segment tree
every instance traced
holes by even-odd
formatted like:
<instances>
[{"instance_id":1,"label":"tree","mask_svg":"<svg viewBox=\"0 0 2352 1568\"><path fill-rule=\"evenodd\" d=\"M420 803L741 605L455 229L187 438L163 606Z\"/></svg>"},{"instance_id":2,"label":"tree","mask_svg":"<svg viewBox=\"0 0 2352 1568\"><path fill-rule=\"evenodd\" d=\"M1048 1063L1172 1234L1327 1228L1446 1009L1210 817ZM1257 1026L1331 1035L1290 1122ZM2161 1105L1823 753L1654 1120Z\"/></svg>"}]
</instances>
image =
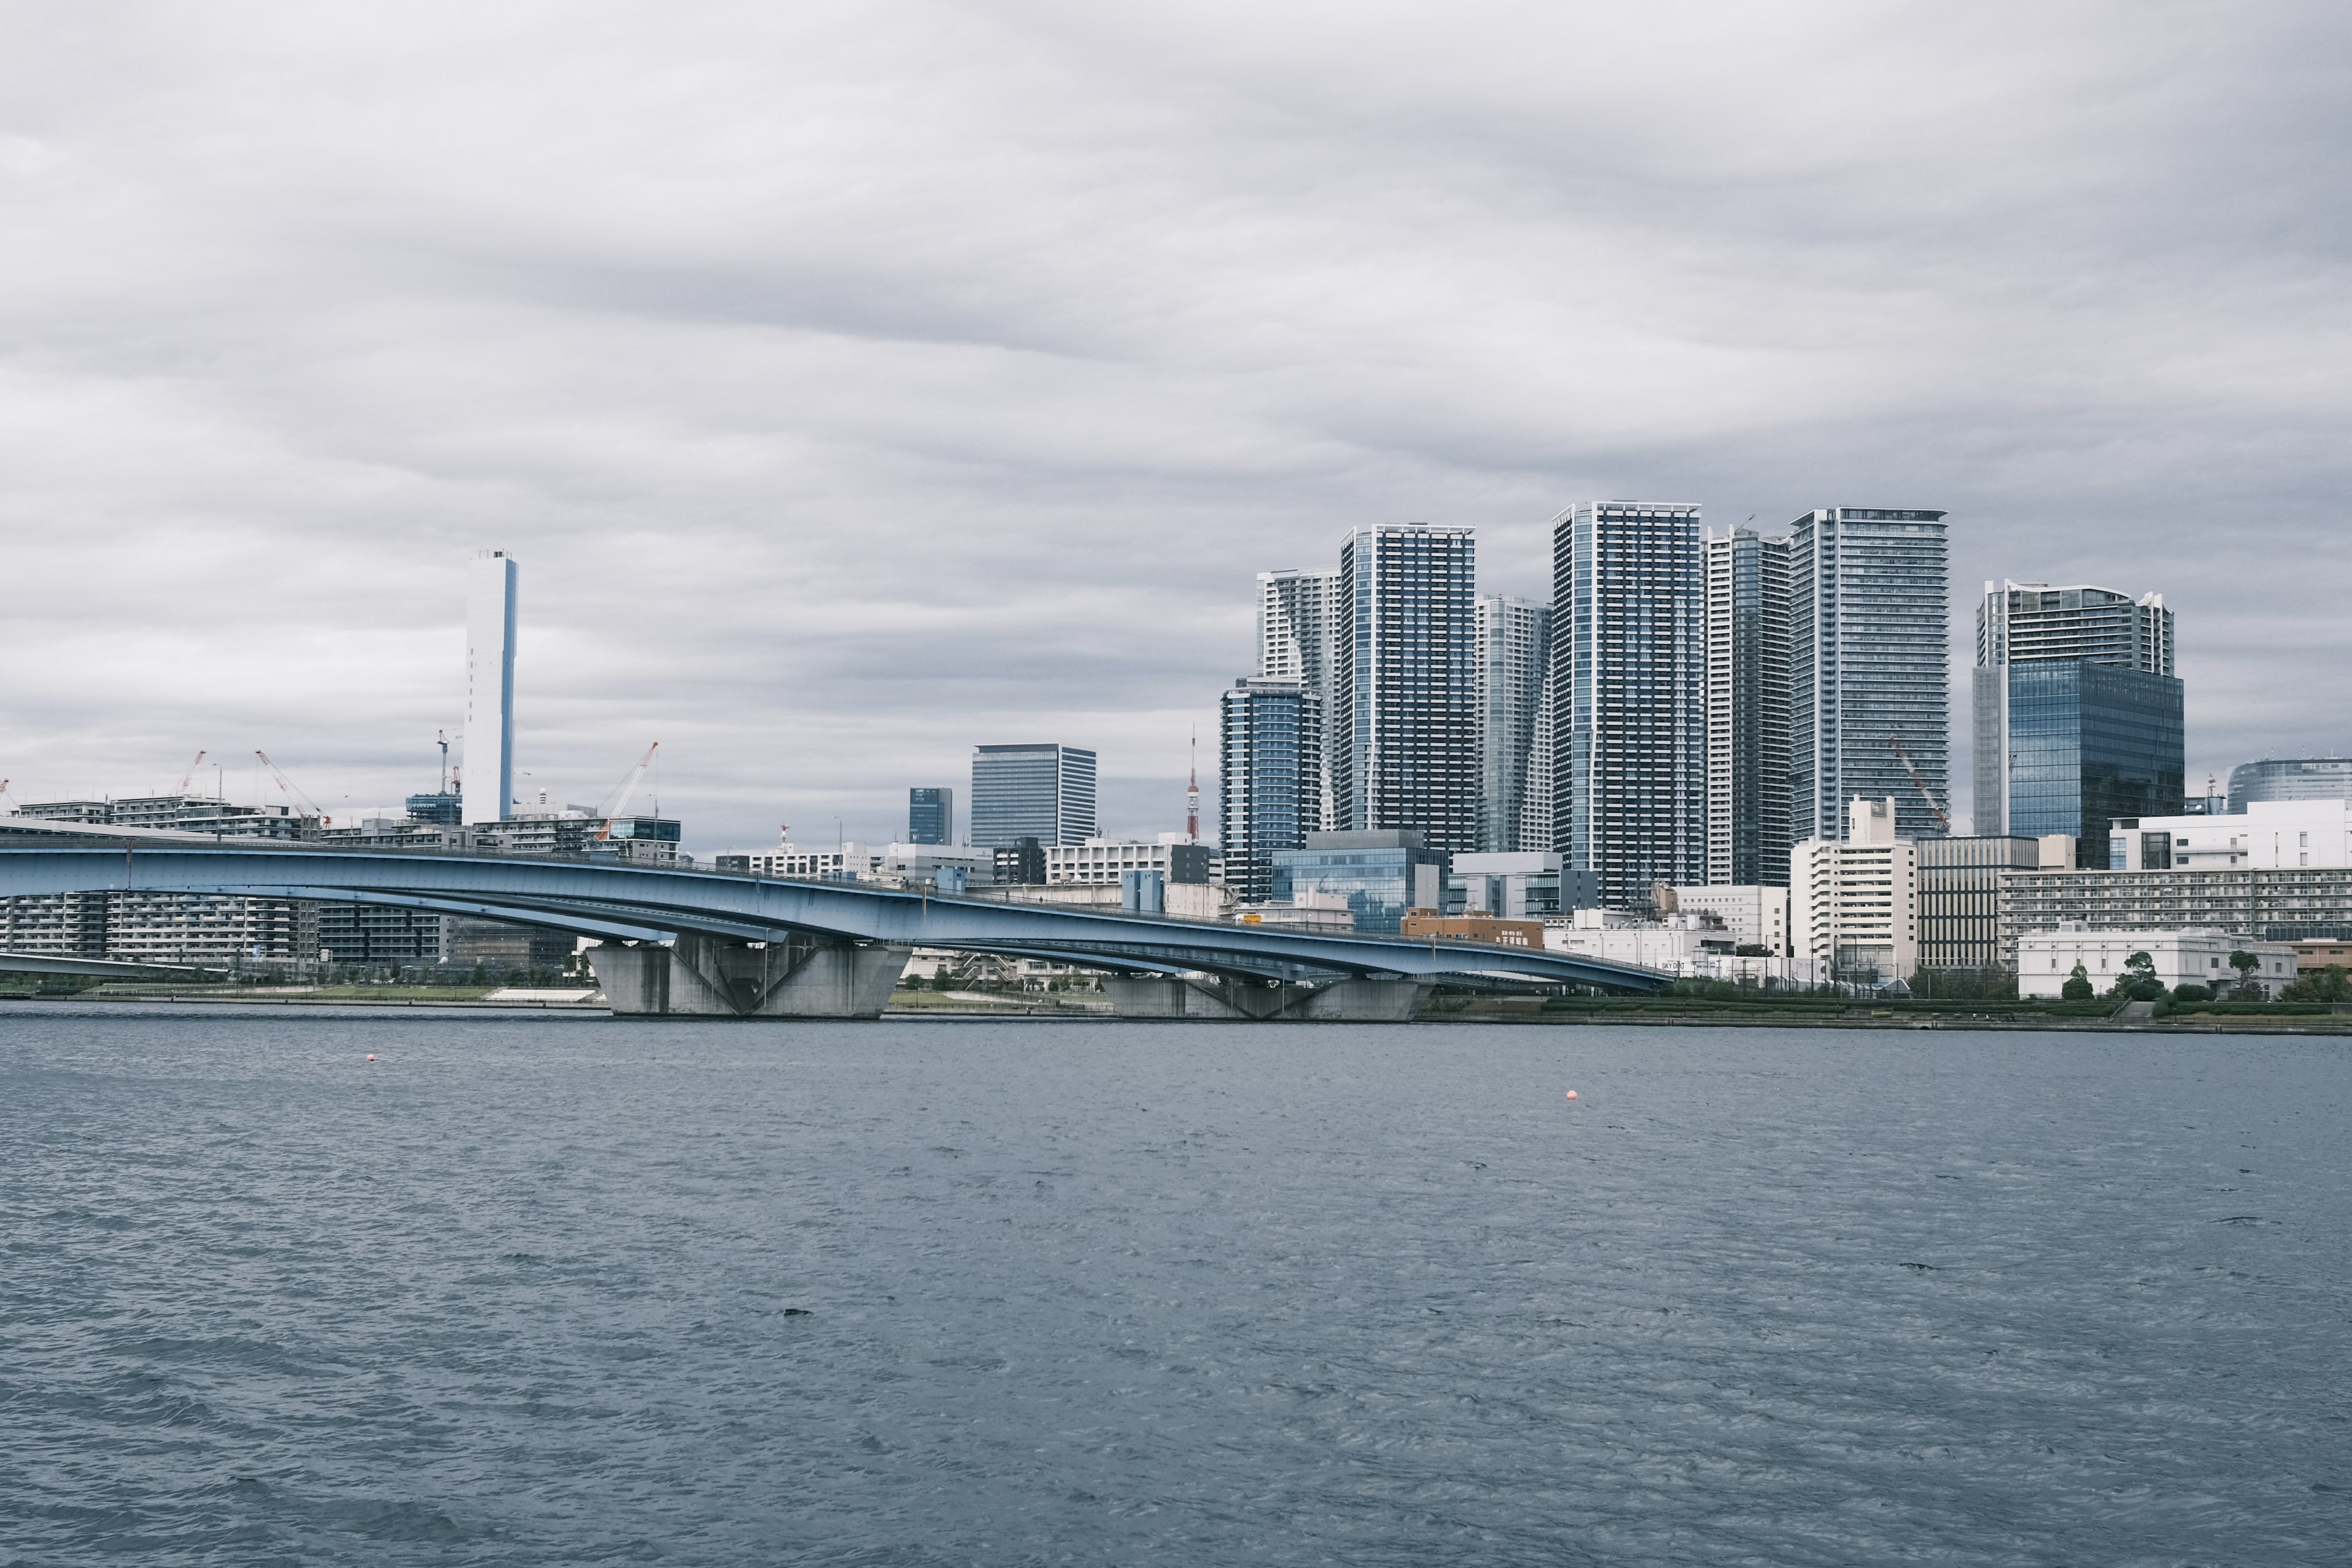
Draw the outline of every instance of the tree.
<instances>
[{"instance_id":1,"label":"tree","mask_svg":"<svg viewBox=\"0 0 2352 1568\"><path fill-rule=\"evenodd\" d=\"M2212 1000L2212 993L2210 988L2191 984L2184 984L2174 988L2171 994L2173 1001L2179 1003L2203 1003Z\"/></svg>"},{"instance_id":2,"label":"tree","mask_svg":"<svg viewBox=\"0 0 2352 1568\"><path fill-rule=\"evenodd\" d=\"M2069 1002L2089 1001L2095 997L2095 986L2089 977L2084 964L2078 961L2068 978L2062 986L2062 998Z\"/></svg>"},{"instance_id":3,"label":"tree","mask_svg":"<svg viewBox=\"0 0 2352 1568\"><path fill-rule=\"evenodd\" d=\"M2231 966L2238 972L2239 980L2232 991L2232 999L2257 1001L2263 999L2263 991L2254 977L2261 968L2261 958L2249 952L2240 950L2232 952L2228 960Z\"/></svg>"},{"instance_id":4,"label":"tree","mask_svg":"<svg viewBox=\"0 0 2352 1568\"><path fill-rule=\"evenodd\" d=\"M2330 964L2320 970L2302 975L2282 992L2283 999L2304 1002L2336 1003L2352 1000L2352 975L2343 964Z\"/></svg>"}]
</instances>

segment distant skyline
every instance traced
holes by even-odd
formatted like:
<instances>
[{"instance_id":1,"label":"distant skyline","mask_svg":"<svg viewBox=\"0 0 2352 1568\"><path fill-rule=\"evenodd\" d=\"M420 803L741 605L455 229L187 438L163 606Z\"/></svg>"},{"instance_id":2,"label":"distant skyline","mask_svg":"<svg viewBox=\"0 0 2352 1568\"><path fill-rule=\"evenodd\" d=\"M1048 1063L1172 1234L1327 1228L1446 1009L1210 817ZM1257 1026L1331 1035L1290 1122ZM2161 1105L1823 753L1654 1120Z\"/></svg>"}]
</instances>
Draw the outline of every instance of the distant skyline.
<instances>
[{"instance_id":1,"label":"distant skyline","mask_svg":"<svg viewBox=\"0 0 2352 1568\"><path fill-rule=\"evenodd\" d=\"M909 784L964 785L974 743L1054 740L1098 751L1106 833L1181 828L1189 736L1216 734L1220 694L1253 668L1257 572L1332 566L1349 529L1415 521L1476 529L1480 592L1549 600L1550 518L1582 498L1697 502L1716 532L1838 505L1943 509L1952 546L1953 788L1969 777L1969 607L1988 578L2161 592L2179 616L2190 794L2249 759L2352 750L2331 691L2351 673L2347 262L2337 76L2352 17L2320 4L2225 10L1659 6L1577 18L1543 6L1181 8L1130 13L1042 3L972 7L711 6L683 16L593 5L331 13L291 5L0 11L0 538L14 591L0 634L0 773L19 800L172 787L201 746L251 780L258 746L333 813L432 787L437 731L463 727L466 563L492 548L520 563L515 793L593 803L658 739L661 801L695 847L900 835Z\"/></svg>"}]
</instances>

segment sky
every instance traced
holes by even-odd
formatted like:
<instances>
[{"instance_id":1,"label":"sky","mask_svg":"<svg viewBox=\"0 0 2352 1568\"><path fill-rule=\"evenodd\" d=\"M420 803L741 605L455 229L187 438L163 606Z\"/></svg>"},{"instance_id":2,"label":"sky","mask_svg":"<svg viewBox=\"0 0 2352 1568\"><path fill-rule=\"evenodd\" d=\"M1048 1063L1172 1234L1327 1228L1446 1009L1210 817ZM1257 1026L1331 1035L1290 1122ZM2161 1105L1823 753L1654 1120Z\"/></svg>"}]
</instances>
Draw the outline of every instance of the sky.
<instances>
[{"instance_id":1,"label":"sky","mask_svg":"<svg viewBox=\"0 0 2352 1568\"><path fill-rule=\"evenodd\" d=\"M1346 529L1402 521L1475 525L1483 590L1545 595L1550 518L1580 499L1697 501L1717 529L1832 505L1945 508L1954 549L1954 782L1965 803L1969 640L1981 582L2004 577L2162 592L2178 613L2192 785L2246 759L2352 747L2339 693L2352 669L2347 139L2352 10L2319 4L1289 5L0 5L0 773L18 801L172 789L200 748L232 798L284 800L251 759L260 748L331 814L377 808L435 783L441 731L462 749L464 562L497 547L521 563L518 788L593 805L656 740L658 800L697 849L900 835L909 784L965 784L973 743L1055 740L1100 752L1107 831L1176 829L1194 731L1212 802L1217 692L1251 669L1255 574L1331 563Z\"/></svg>"}]
</instances>

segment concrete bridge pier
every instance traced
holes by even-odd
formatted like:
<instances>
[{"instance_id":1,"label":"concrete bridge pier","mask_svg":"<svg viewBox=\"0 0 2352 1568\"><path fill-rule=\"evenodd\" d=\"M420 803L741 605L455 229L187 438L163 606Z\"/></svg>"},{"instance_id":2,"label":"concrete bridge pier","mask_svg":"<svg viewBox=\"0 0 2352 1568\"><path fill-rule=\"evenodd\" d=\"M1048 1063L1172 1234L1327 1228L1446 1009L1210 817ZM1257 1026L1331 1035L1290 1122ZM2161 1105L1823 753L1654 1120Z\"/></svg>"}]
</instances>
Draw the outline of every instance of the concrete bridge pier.
<instances>
[{"instance_id":1,"label":"concrete bridge pier","mask_svg":"<svg viewBox=\"0 0 2352 1568\"><path fill-rule=\"evenodd\" d=\"M1433 981L1346 979L1317 984L1264 982L1232 978L1106 976L1102 984L1115 1011L1119 1017L1207 1021L1410 1022L1433 990Z\"/></svg>"},{"instance_id":2,"label":"concrete bridge pier","mask_svg":"<svg viewBox=\"0 0 2352 1568\"><path fill-rule=\"evenodd\" d=\"M696 932L679 932L673 946L604 942L588 950L588 960L615 1016L719 1017L873 1019L879 1017L905 968L908 948L801 935L761 945Z\"/></svg>"}]
</instances>

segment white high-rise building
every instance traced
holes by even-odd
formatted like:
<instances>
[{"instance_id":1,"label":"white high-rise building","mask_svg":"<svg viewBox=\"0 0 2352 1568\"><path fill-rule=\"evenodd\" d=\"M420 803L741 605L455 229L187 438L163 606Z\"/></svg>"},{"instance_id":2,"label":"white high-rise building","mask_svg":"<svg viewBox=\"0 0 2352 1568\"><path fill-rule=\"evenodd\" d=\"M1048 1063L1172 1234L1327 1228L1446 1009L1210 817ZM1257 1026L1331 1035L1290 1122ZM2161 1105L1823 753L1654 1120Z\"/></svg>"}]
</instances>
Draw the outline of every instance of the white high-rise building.
<instances>
[{"instance_id":1,"label":"white high-rise building","mask_svg":"<svg viewBox=\"0 0 2352 1568\"><path fill-rule=\"evenodd\" d=\"M1784 885L1789 871L1790 773L1789 541L1740 528L1706 543L1707 827L1706 883L1731 886Z\"/></svg>"},{"instance_id":2,"label":"white high-rise building","mask_svg":"<svg viewBox=\"0 0 2352 1568\"><path fill-rule=\"evenodd\" d=\"M1482 595L1475 601L1476 698L1479 754L1477 844L1483 853L1550 850L1549 738L1542 730L1549 658L1551 609L1530 600ZM1536 790L1539 772L1546 793Z\"/></svg>"},{"instance_id":3,"label":"white high-rise building","mask_svg":"<svg viewBox=\"0 0 2352 1568\"><path fill-rule=\"evenodd\" d=\"M1473 849L1477 835L1475 768L1475 535L1469 527L1412 523L1359 529L1343 541L1339 568L1333 701L1324 713L1334 782L1335 814L1345 832L1417 830L1430 851Z\"/></svg>"},{"instance_id":4,"label":"white high-rise building","mask_svg":"<svg viewBox=\"0 0 2352 1568\"><path fill-rule=\"evenodd\" d=\"M1256 675L1260 679L1296 682L1313 697L1318 716L1326 722L1334 700L1336 677L1339 571L1286 569L1258 574L1259 597L1256 617L1258 650ZM1301 831L1328 831L1336 828L1336 805L1329 749L1318 743L1316 751L1313 814Z\"/></svg>"},{"instance_id":5,"label":"white high-rise building","mask_svg":"<svg viewBox=\"0 0 2352 1568\"><path fill-rule=\"evenodd\" d=\"M468 566L465 773L462 791L463 822L468 825L498 822L507 815L513 801L514 664L517 622L517 563L502 551L484 551Z\"/></svg>"},{"instance_id":6,"label":"white high-rise building","mask_svg":"<svg viewBox=\"0 0 2352 1568\"><path fill-rule=\"evenodd\" d=\"M1851 829L1845 839L1811 837L1791 847L1790 933L1796 955L1811 961L1814 976L1842 984L1877 984L1908 979L1919 967L1919 872L1916 843L1897 834L1898 799L1874 800L1858 797L1850 802Z\"/></svg>"}]
</instances>

